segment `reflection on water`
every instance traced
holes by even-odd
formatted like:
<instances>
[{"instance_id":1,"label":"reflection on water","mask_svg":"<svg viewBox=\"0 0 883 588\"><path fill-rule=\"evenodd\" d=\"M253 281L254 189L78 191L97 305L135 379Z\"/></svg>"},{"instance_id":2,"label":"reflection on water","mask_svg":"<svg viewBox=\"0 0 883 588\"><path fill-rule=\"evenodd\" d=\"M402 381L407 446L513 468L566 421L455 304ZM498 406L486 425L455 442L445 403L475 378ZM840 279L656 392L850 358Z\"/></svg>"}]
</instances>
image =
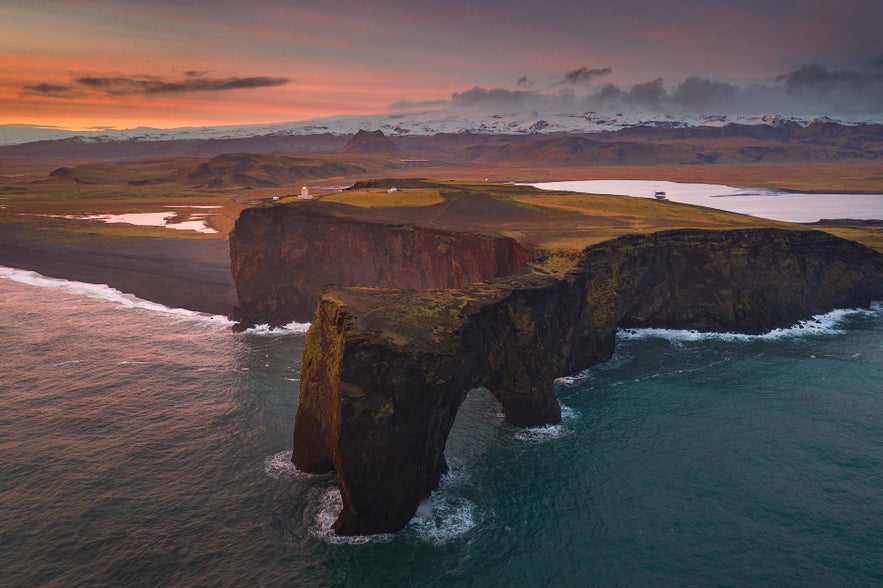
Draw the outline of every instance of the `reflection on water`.
<instances>
[{"instance_id":1,"label":"reflection on water","mask_svg":"<svg viewBox=\"0 0 883 588\"><path fill-rule=\"evenodd\" d=\"M587 180L583 181L550 182L531 184L538 188L549 190L562 190L587 193L620 195L653 198L655 190L665 191L669 201L698 205L775 220L804 223L827 219L846 219L883 220L883 194L817 194L786 192L767 188L746 188L721 185L637 180Z\"/></svg>"}]
</instances>

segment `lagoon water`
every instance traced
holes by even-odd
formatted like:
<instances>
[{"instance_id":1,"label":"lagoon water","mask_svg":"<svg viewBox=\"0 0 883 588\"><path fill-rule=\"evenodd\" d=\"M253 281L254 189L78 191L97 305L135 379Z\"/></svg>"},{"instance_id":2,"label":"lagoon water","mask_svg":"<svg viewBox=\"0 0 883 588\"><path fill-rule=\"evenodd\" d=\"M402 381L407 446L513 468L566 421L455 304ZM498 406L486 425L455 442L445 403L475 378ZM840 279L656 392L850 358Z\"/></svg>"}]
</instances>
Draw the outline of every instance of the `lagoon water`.
<instances>
[{"instance_id":1,"label":"lagoon water","mask_svg":"<svg viewBox=\"0 0 883 588\"><path fill-rule=\"evenodd\" d=\"M231 333L224 318L170 310L96 286L44 279L28 272L0 268L0 583L12 586L130 585L463 586L753 585L880 586L883 576L883 309L833 313L788 330L756 338L653 330L621 333L615 358L557 385L566 418L559 427L521 430L503 424L495 401L485 392L472 392L460 412L446 450L452 471L418 517L400 533L373 539L339 540L327 531L339 499L332 478L298 474L287 461L296 406L302 331Z\"/></svg>"},{"instance_id":2,"label":"lagoon water","mask_svg":"<svg viewBox=\"0 0 883 588\"><path fill-rule=\"evenodd\" d=\"M620 195L653 198L656 190L665 191L668 201L698 205L776 220L801 223L814 222L824 219L846 219L883 220L883 194L821 194L788 192L767 188L753 188L708 184L637 180L588 180L539 183L533 185L541 189L552 190L564 190L587 193Z\"/></svg>"}]
</instances>

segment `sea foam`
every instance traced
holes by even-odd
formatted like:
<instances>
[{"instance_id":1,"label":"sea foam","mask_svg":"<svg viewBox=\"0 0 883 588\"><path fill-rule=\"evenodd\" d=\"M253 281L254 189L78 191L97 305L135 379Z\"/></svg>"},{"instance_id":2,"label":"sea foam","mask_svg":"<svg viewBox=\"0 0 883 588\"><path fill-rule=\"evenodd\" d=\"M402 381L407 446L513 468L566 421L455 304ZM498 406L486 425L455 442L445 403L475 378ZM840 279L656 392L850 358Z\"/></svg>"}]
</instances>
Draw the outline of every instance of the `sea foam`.
<instances>
[{"instance_id":1,"label":"sea foam","mask_svg":"<svg viewBox=\"0 0 883 588\"><path fill-rule=\"evenodd\" d=\"M330 480L334 479L334 473L324 474L313 474L297 469L292 460L292 450L288 449L266 457L264 461L264 471L267 477L274 479L303 479Z\"/></svg>"},{"instance_id":2,"label":"sea foam","mask_svg":"<svg viewBox=\"0 0 883 588\"><path fill-rule=\"evenodd\" d=\"M419 541L435 545L443 545L464 536L476 526L476 509L474 504L464 497L443 491L432 493L429 499L422 504L415 516L406 527L408 531L416 534Z\"/></svg>"},{"instance_id":3,"label":"sea foam","mask_svg":"<svg viewBox=\"0 0 883 588\"><path fill-rule=\"evenodd\" d=\"M421 503L411 521L398 534L388 533L360 536L339 536L334 533L333 525L343 508L341 494L337 487L327 487L317 490L309 501L315 506L304 513L306 526L313 537L330 544L341 545L361 545L371 543L388 543L397 537L433 545L442 545L462 537L476 526L478 518L475 504L460 494L456 489L469 484L469 476L463 472L446 474L442 478L441 487ZM265 469L268 473L279 471L282 477L299 477L302 473L283 463L290 460L291 451L286 451L267 458Z\"/></svg>"},{"instance_id":4,"label":"sea foam","mask_svg":"<svg viewBox=\"0 0 883 588\"><path fill-rule=\"evenodd\" d=\"M844 320L852 316L878 313L883 311L883 306L879 303L873 303L870 309L837 309L824 314L815 315L809 319L801 321L790 327L774 329L766 333L753 335L728 332L703 332L692 330L662 329L658 328L622 329L617 330L617 338L621 340L638 340L655 338L664 339L674 342L684 342L710 340L725 341L743 341L772 340L810 336L839 335L845 332L841 327Z\"/></svg>"},{"instance_id":5,"label":"sea foam","mask_svg":"<svg viewBox=\"0 0 883 588\"><path fill-rule=\"evenodd\" d=\"M527 442L542 442L547 441L571 434L573 430L569 425L580 418L580 412L559 402L562 420L559 424L524 428L516 432L514 436L516 440Z\"/></svg>"},{"instance_id":6,"label":"sea foam","mask_svg":"<svg viewBox=\"0 0 883 588\"><path fill-rule=\"evenodd\" d=\"M388 533L371 535L343 536L336 535L332 527L343 508L341 495L339 489L335 487L324 491L319 500L319 507L318 512L312 511L311 520L307 520L309 532L315 537L329 544L360 545L371 543L385 543L393 540L394 534Z\"/></svg>"},{"instance_id":7,"label":"sea foam","mask_svg":"<svg viewBox=\"0 0 883 588\"><path fill-rule=\"evenodd\" d=\"M276 479L292 478L297 476L299 472L291 460L292 454L292 450L280 452L271 456L266 457L264 463L264 470L266 475L271 478Z\"/></svg>"},{"instance_id":8,"label":"sea foam","mask_svg":"<svg viewBox=\"0 0 883 588\"><path fill-rule=\"evenodd\" d=\"M54 289L77 295L82 295L114 303L124 308L151 311L173 316L178 318L199 321L229 328L234 324L223 316L180 308L172 308L158 303L145 300L103 284L95 284L48 277L32 271L0 266L0 278L6 279L28 285L37 287Z\"/></svg>"},{"instance_id":9,"label":"sea foam","mask_svg":"<svg viewBox=\"0 0 883 588\"><path fill-rule=\"evenodd\" d=\"M305 334L309 329L312 323L301 323L294 321L279 327L272 328L267 324L260 324L245 330L241 334L264 336L272 336L298 334Z\"/></svg>"}]
</instances>

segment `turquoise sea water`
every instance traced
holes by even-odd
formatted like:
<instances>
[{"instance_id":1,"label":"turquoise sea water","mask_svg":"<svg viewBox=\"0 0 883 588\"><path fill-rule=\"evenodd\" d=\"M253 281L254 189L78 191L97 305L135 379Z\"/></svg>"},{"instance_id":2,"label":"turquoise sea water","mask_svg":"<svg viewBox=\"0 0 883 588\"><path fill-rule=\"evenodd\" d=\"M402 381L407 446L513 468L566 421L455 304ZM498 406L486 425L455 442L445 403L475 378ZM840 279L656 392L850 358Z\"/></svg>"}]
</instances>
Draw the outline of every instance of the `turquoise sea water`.
<instances>
[{"instance_id":1,"label":"turquoise sea water","mask_svg":"<svg viewBox=\"0 0 883 588\"><path fill-rule=\"evenodd\" d=\"M883 578L883 310L834 313L792 329L757 338L648 330L622 333L614 359L558 384L565 419L561 426L526 430L506 426L488 392L474 391L462 408L446 448L452 472L410 525L393 536L341 540L328 533L338 499L332 478L299 474L288 464L303 334L232 334L223 318L165 309L94 286L42 279L24 271L0 269L0 586L130 585L455 586L641 586L726 585L881 586Z\"/></svg>"}]
</instances>

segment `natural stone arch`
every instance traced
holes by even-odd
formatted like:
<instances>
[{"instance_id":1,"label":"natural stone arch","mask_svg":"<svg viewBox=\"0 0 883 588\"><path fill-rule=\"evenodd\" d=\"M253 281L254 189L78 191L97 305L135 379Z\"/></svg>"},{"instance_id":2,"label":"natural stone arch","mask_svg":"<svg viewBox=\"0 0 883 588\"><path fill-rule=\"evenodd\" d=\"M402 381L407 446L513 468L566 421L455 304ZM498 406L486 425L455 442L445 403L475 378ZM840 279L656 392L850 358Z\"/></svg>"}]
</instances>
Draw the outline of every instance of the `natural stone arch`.
<instances>
[{"instance_id":1,"label":"natural stone arch","mask_svg":"<svg viewBox=\"0 0 883 588\"><path fill-rule=\"evenodd\" d=\"M611 357L617 326L648 326L757 333L836 307L867 306L872 300L883 298L883 255L861 245L819 232L770 230L678 231L624 237L585 249L583 262L565 275L531 274L501 279L460 290L428 291L329 287L323 293L306 341L301 379L301 399L295 425L293 461L299 469L318 473L336 470L344 507L334 529L342 535L396 531L407 523L447 469L443 452L454 418L469 389L479 386L490 388L503 406L507 421L525 427L559 422L561 412L554 394L554 380Z\"/></svg>"}]
</instances>

